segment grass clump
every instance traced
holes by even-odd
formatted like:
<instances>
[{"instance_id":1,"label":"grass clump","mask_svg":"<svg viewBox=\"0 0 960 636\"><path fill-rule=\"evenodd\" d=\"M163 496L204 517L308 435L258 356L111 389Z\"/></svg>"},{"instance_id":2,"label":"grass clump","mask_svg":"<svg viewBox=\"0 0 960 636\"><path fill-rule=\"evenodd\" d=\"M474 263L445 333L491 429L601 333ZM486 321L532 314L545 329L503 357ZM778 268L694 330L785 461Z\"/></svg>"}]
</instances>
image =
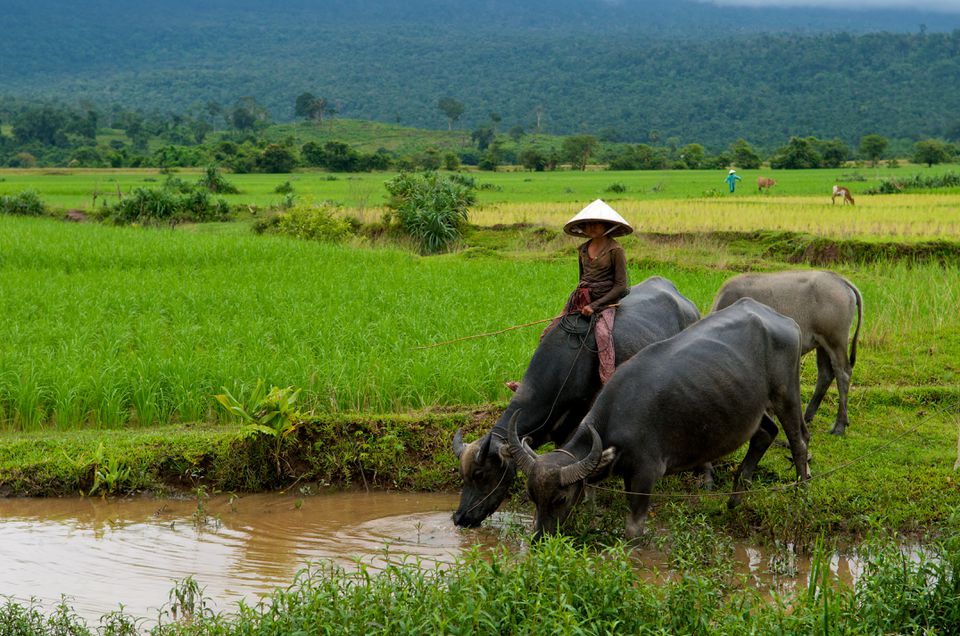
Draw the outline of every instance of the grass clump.
<instances>
[{"instance_id":1,"label":"grass clump","mask_svg":"<svg viewBox=\"0 0 960 636\"><path fill-rule=\"evenodd\" d=\"M4 214L22 216L41 216L47 212L46 206L35 191L27 190L14 195L7 195L0 198L0 214Z\"/></svg>"},{"instance_id":2,"label":"grass clump","mask_svg":"<svg viewBox=\"0 0 960 636\"><path fill-rule=\"evenodd\" d=\"M416 240L422 253L431 254L445 251L462 238L464 228L468 220L468 208L476 202L475 185L461 178L448 177L435 172L428 172L423 174L403 173L387 181L385 185L389 195L388 220L396 220L406 233Z\"/></svg>"}]
</instances>

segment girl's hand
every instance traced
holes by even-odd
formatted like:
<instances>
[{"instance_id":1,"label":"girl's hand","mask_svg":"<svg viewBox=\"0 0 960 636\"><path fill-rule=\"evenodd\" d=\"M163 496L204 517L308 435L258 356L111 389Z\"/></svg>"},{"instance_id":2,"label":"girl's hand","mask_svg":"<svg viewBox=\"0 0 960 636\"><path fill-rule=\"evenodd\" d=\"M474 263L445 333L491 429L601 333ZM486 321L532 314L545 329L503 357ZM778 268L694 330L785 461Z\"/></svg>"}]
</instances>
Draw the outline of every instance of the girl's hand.
<instances>
[{"instance_id":1,"label":"girl's hand","mask_svg":"<svg viewBox=\"0 0 960 636\"><path fill-rule=\"evenodd\" d=\"M589 305L585 305L581 310L581 314L585 316L591 316L594 312L593 308Z\"/></svg>"}]
</instances>

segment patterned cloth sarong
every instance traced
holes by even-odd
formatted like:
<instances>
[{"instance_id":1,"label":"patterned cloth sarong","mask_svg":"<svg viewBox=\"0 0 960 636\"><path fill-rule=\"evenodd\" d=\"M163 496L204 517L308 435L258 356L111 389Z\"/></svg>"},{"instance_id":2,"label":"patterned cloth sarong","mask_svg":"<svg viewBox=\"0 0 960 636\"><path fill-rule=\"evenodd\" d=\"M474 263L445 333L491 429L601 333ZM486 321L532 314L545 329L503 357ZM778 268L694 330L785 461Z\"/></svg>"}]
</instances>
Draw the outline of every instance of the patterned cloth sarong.
<instances>
[{"instance_id":1,"label":"patterned cloth sarong","mask_svg":"<svg viewBox=\"0 0 960 636\"><path fill-rule=\"evenodd\" d=\"M594 332L598 351L599 363L599 373L602 384L606 383L612 375L615 369L615 351L613 343L613 336L614 320L616 307L608 307L595 313ZM572 313L579 313L581 309L590 303L590 289L582 284L570 296L562 314L553 319L544 330L541 336L541 341L560 321L564 315Z\"/></svg>"}]
</instances>

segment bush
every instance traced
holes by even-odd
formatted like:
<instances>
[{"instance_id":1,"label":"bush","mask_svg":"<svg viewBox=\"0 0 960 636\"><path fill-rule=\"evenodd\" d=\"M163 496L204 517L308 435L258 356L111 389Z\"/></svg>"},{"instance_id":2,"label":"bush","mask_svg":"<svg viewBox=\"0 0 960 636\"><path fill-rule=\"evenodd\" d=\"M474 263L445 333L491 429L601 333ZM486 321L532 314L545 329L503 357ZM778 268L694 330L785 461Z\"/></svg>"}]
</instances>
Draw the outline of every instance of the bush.
<instances>
[{"instance_id":1,"label":"bush","mask_svg":"<svg viewBox=\"0 0 960 636\"><path fill-rule=\"evenodd\" d=\"M407 234L417 241L422 253L437 253L445 250L462 237L462 230L468 219L468 206L473 204L476 199L474 187L465 184L463 179L453 179L434 172L421 174L402 173L384 183L390 195L387 206L390 210L387 216L388 221L396 220Z\"/></svg>"},{"instance_id":2,"label":"bush","mask_svg":"<svg viewBox=\"0 0 960 636\"><path fill-rule=\"evenodd\" d=\"M233 194L239 193L239 189L224 178L219 169L215 166L208 166L204 174L198 181L197 185L212 193Z\"/></svg>"},{"instance_id":3,"label":"bush","mask_svg":"<svg viewBox=\"0 0 960 636\"><path fill-rule=\"evenodd\" d=\"M7 195L0 198L0 213L21 216L40 216L47 212L46 207L36 192L31 190L27 190L15 195Z\"/></svg>"},{"instance_id":4,"label":"bush","mask_svg":"<svg viewBox=\"0 0 960 636\"><path fill-rule=\"evenodd\" d=\"M334 243L341 242L355 233L355 225L348 220L334 216L335 208L328 206L304 208L294 208L284 213L273 216L257 224L253 230L259 233L274 233L302 239Z\"/></svg>"},{"instance_id":5,"label":"bush","mask_svg":"<svg viewBox=\"0 0 960 636\"><path fill-rule=\"evenodd\" d=\"M190 222L205 222L226 220L230 214L230 207L225 201L218 199L214 201L206 191L197 190L182 194L165 189L136 188L134 192L107 209L104 217L118 224L129 224L133 223L148 224Z\"/></svg>"}]
</instances>

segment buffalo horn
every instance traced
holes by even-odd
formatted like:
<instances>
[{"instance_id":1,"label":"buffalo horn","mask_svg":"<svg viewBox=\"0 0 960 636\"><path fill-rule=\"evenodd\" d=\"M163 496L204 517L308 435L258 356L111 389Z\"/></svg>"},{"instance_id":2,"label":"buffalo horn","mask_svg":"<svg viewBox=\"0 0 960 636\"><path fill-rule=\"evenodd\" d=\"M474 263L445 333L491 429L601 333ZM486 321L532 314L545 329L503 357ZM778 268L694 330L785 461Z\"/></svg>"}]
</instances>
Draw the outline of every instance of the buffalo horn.
<instances>
[{"instance_id":1,"label":"buffalo horn","mask_svg":"<svg viewBox=\"0 0 960 636\"><path fill-rule=\"evenodd\" d=\"M516 422L520 412L517 410L511 418L508 425L508 442L511 454L521 470L529 476L532 472L536 465L538 455L530 448L525 439L521 442L518 437L516 429Z\"/></svg>"},{"instance_id":2,"label":"buffalo horn","mask_svg":"<svg viewBox=\"0 0 960 636\"><path fill-rule=\"evenodd\" d=\"M591 425L585 425L592 437L592 445L591 450L587 457L572 465L566 466L560 469L560 484L564 487L584 479L593 473L596 469L600 462L603 450L602 445L602 441L596 430Z\"/></svg>"},{"instance_id":3,"label":"buffalo horn","mask_svg":"<svg viewBox=\"0 0 960 636\"><path fill-rule=\"evenodd\" d=\"M453 451L459 460L465 448L465 445L463 441L462 429L458 429L455 434L453 441Z\"/></svg>"}]
</instances>

